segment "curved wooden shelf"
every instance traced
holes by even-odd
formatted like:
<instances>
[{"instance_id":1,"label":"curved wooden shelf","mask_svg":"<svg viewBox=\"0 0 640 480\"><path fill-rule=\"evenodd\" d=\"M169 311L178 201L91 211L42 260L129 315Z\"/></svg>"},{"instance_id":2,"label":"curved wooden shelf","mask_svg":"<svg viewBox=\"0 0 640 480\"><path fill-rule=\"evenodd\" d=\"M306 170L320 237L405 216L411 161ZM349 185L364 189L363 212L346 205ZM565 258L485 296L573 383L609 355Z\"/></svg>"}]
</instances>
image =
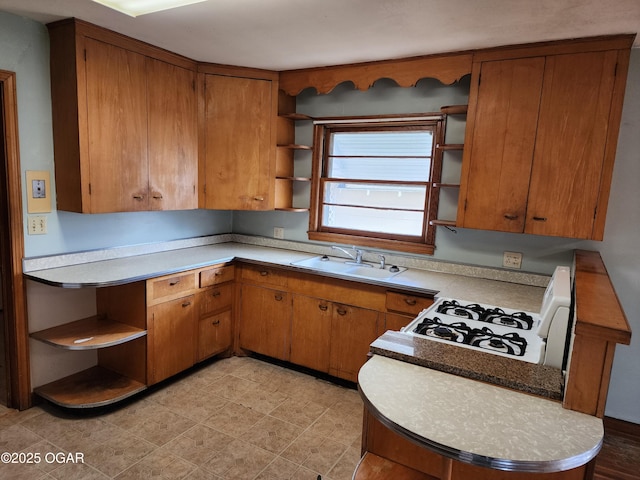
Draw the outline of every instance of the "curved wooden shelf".
<instances>
[{"instance_id":1,"label":"curved wooden shelf","mask_svg":"<svg viewBox=\"0 0 640 480\"><path fill-rule=\"evenodd\" d=\"M36 332L30 333L30 337L53 346L69 350L90 350L108 347L124 343L146 335L146 330L118 322L94 316Z\"/></svg>"},{"instance_id":2,"label":"curved wooden shelf","mask_svg":"<svg viewBox=\"0 0 640 480\"><path fill-rule=\"evenodd\" d=\"M92 408L112 404L122 400L146 389L144 384L130 378L125 377L112 371L99 366L95 366L88 369L39 387L34 389L34 393L60 406L68 408Z\"/></svg>"}]
</instances>

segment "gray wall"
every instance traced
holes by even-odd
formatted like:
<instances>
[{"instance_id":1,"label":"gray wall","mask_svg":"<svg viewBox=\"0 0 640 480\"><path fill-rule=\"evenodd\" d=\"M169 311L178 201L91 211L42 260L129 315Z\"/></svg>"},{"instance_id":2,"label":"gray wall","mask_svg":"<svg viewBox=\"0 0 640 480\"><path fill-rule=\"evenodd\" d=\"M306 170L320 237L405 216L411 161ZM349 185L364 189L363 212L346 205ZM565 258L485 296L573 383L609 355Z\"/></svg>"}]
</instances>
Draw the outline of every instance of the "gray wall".
<instances>
[{"instance_id":1,"label":"gray wall","mask_svg":"<svg viewBox=\"0 0 640 480\"><path fill-rule=\"evenodd\" d=\"M503 250L524 252L523 270L549 274L556 264L570 262L573 248L600 250L634 333L632 345L617 348L606 415L640 424L640 263L636 244L640 234L640 134L640 50L633 50L604 242L588 242L563 239L459 229L457 235L440 227L436 240L435 259L494 267L501 266ZM272 236L274 226L285 227L285 238L306 241L307 214L278 212L235 212L195 211L80 215L54 211L48 215L49 235L27 236L25 212L25 247L27 256L33 256L151 242L230 232ZM44 25L0 11L0 69L17 72L21 170L49 170L53 179L53 156L48 61L48 35ZM300 111L318 115L338 115L392 111L436 111L441 105L459 103L461 94L432 81L423 81L414 89L392 89L389 81L380 81L377 89L366 92L353 91L349 86L341 86L329 96L318 96L313 92L303 92L298 101ZM35 293L29 302L47 301ZM26 206L26 191L23 200Z\"/></svg>"}]
</instances>

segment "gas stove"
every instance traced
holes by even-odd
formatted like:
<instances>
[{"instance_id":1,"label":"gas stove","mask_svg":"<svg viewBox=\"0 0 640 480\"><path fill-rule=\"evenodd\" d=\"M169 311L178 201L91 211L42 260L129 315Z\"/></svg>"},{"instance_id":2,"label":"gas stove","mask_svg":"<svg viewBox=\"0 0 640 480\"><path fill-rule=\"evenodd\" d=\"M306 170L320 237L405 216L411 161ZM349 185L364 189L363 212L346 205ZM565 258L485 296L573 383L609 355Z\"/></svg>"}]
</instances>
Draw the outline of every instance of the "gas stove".
<instances>
[{"instance_id":1,"label":"gas stove","mask_svg":"<svg viewBox=\"0 0 640 480\"><path fill-rule=\"evenodd\" d=\"M540 312L520 311L497 306L450 298L437 298L433 305L423 311L407 326L402 329L403 333L435 341L453 344L462 347L533 363L541 363L562 369L566 349L569 326L571 299L570 271L568 267L557 267L545 291Z\"/></svg>"}]
</instances>

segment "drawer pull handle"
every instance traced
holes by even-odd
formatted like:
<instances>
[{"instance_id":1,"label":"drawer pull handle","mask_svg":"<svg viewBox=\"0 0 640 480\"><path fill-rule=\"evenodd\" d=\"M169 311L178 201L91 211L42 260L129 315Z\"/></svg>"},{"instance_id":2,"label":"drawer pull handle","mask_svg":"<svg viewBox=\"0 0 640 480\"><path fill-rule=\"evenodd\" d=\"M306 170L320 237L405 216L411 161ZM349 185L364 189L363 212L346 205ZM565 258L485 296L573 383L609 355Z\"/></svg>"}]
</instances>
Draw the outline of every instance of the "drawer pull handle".
<instances>
[{"instance_id":1,"label":"drawer pull handle","mask_svg":"<svg viewBox=\"0 0 640 480\"><path fill-rule=\"evenodd\" d=\"M214 274L214 276L218 276L222 275L222 271L215 271Z\"/></svg>"},{"instance_id":2,"label":"drawer pull handle","mask_svg":"<svg viewBox=\"0 0 640 480\"><path fill-rule=\"evenodd\" d=\"M176 280L170 281L169 284L170 286L174 286L180 283L180 279L178 279Z\"/></svg>"},{"instance_id":3,"label":"drawer pull handle","mask_svg":"<svg viewBox=\"0 0 640 480\"><path fill-rule=\"evenodd\" d=\"M262 196L256 196L255 195L254 200L259 201L264 201L264 197Z\"/></svg>"},{"instance_id":4,"label":"drawer pull handle","mask_svg":"<svg viewBox=\"0 0 640 480\"><path fill-rule=\"evenodd\" d=\"M163 196L160 194L154 194L153 197L155 199L163 199Z\"/></svg>"},{"instance_id":5,"label":"drawer pull handle","mask_svg":"<svg viewBox=\"0 0 640 480\"><path fill-rule=\"evenodd\" d=\"M216 320L212 322L212 325L216 326L220 324L220 320Z\"/></svg>"},{"instance_id":6,"label":"drawer pull handle","mask_svg":"<svg viewBox=\"0 0 640 480\"><path fill-rule=\"evenodd\" d=\"M337 311L338 314L342 316L346 315L347 314L347 310L342 308L338 308Z\"/></svg>"},{"instance_id":7,"label":"drawer pull handle","mask_svg":"<svg viewBox=\"0 0 640 480\"><path fill-rule=\"evenodd\" d=\"M539 217L535 216L531 218L535 221L547 221L547 217Z\"/></svg>"},{"instance_id":8,"label":"drawer pull handle","mask_svg":"<svg viewBox=\"0 0 640 480\"><path fill-rule=\"evenodd\" d=\"M266 276L270 274L269 273L268 271L260 271L260 275L262 276Z\"/></svg>"},{"instance_id":9,"label":"drawer pull handle","mask_svg":"<svg viewBox=\"0 0 640 480\"><path fill-rule=\"evenodd\" d=\"M405 298L404 300L407 305L411 306L415 306L417 303L418 302L414 299L409 298Z\"/></svg>"},{"instance_id":10,"label":"drawer pull handle","mask_svg":"<svg viewBox=\"0 0 640 480\"><path fill-rule=\"evenodd\" d=\"M323 304L319 304L318 307L321 311L327 311L328 309L328 305Z\"/></svg>"},{"instance_id":11,"label":"drawer pull handle","mask_svg":"<svg viewBox=\"0 0 640 480\"><path fill-rule=\"evenodd\" d=\"M134 193L133 198L137 200L142 200L144 199L144 195L136 194L135 195Z\"/></svg>"},{"instance_id":12,"label":"drawer pull handle","mask_svg":"<svg viewBox=\"0 0 640 480\"><path fill-rule=\"evenodd\" d=\"M219 297L221 294L221 292L219 291L213 291L211 295L211 296L215 298L215 297Z\"/></svg>"},{"instance_id":13,"label":"drawer pull handle","mask_svg":"<svg viewBox=\"0 0 640 480\"><path fill-rule=\"evenodd\" d=\"M283 300L283 296L281 294L278 294L274 295L275 300L277 301L281 301Z\"/></svg>"},{"instance_id":14,"label":"drawer pull handle","mask_svg":"<svg viewBox=\"0 0 640 480\"><path fill-rule=\"evenodd\" d=\"M183 302L182 305L183 308L189 307L191 304L191 302L189 301L185 301L187 302Z\"/></svg>"},{"instance_id":15,"label":"drawer pull handle","mask_svg":"<svg viewBox=\"0 0 640 480\"><path fill-rule=\"evenodd\" d=\"M516 220L518 217L518 215L510 214L504 214L504 218L508 220Z\"/></svg>"}]
</instances>

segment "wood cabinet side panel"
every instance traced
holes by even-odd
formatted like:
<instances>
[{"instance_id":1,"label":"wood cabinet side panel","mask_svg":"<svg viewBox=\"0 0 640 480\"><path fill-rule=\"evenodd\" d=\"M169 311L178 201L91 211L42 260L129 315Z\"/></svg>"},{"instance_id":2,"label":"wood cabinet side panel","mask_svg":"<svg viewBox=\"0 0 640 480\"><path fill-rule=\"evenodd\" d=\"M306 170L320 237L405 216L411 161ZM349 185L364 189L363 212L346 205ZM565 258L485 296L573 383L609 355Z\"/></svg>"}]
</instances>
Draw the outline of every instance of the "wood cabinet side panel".
<instances>
[{"instance_id":1,"label":"wood cabinet side panel","mask_svg":"<svg viewBox=\"0 0 640 480\"><path fill-rule=\"evenodd\" d=\"M84 47L76 44L75 26L69 23L55 28L49 28L52 117L56 181L56 192L57 208L61 210L83 213L82 157L81 146L82 131L86 128L86 88L84 74Z\"/></svg>"},{"instance_id":2,"label":"wood cabinet side panel","mask_svg":"<svg viewBox=\"0 0 640 480\"><path fill-rule=\"evenodd\" d=\"M147 384L147 337L143 337L118 345L98 350L98 364L101 366L144 384Z\"/></svg>"},{"instance_id":3,"label":"wood cabinet side panel","mask_svg":"<svg viewBox=\"0 0 640 480\"><path fill-rule=\"evenodd\" d=\"M112 320L127 324L142 329L146 329L146 289L145 282L136 282L123 285L100 288L96 290L96 298L97 312L99 316L103 315Z\"/></svg>"}]
</instances>

